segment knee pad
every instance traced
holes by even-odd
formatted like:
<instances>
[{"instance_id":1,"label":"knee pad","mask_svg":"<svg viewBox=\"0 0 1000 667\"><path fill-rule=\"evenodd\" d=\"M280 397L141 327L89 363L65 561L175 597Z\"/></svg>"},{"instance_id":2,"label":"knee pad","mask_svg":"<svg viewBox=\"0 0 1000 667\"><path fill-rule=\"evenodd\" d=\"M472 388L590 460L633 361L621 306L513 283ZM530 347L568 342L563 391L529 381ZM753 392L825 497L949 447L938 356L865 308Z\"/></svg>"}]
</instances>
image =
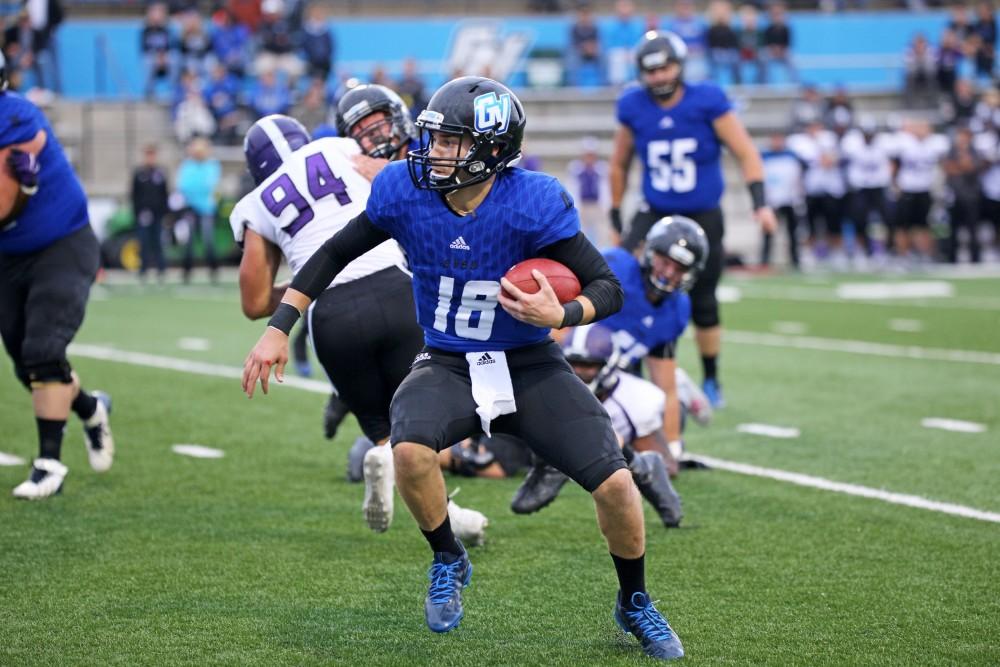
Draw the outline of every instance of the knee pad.
<instances>
[{"instance_id":1,"label":"knee pad","mask_svg":"<svg viewBox=\"0 0 1000 667\"><path fill-rule=\"evenodd\" d=\"M702 328L707 328L717 326L720 324L718 301L714 294L697 300L692 300L692 320L697 327Z\"/></svg>"},{"instance_id":2,"label":"knee pad","mask_svg":"<svg viewBox=\"0 0 1000 667\"><path fill-rule=\"evenodd\" d=\"M31 381L27 370L22 365L15 363L15 374L18 380L27 390L31 391Z\"/></svg>"},{"instance_id":3,"label":"knee pad","mask_svg":"<svg viewBox=\"0 0 1000 667\"><path fill-rule=\"evenodd\" d=\"M33 388L43 384L57 383L62 384L72 384L73 380L72 375L72 369L68 361L64 357L63 359L30 364L25 366L29 386Z\"/></svg>"}]
</instances>

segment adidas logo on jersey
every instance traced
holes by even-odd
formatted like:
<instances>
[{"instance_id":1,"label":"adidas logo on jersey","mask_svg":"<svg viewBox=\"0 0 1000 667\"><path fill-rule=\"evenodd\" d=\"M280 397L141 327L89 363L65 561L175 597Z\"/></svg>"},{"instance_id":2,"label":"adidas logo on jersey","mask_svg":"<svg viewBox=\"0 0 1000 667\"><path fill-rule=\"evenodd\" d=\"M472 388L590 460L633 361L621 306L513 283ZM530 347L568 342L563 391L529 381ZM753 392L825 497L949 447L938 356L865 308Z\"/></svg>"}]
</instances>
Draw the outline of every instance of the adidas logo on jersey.
<instances>
[{"instance_id":1,"label":"adidas logo on jersey","mask_svg":"<svg viewBox=\"0 0 1000 667\"><path fill-rule=\"evenodd\" d=\"M495 359L493 359L489 353L483 353L483 355L479 358L477 362L477 366L487 365L496 363Z\"/></svg>"},{"instance_id":2,"label":"adidas logo on jersey","mask_svg":"<svg viewBox=\"0 0 1000 667\"><path fill-rule=\"evenodd\" d=\"M463 250L471 250L470 246L469 246L461 235L450 244L450 249Z\"/></svg>"}]
</instances>

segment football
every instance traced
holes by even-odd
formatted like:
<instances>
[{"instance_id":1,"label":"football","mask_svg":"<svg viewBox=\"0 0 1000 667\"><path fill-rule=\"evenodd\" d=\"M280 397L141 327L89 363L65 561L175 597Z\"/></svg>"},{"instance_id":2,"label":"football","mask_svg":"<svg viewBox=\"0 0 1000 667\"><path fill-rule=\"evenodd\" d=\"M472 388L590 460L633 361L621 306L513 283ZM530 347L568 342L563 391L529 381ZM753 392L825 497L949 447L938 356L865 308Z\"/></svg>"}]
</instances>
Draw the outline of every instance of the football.
<instances>
[{"instance_id":1,"label":"football","mask_svg":"<svg viewBox=\"0 0 1000 667\"><path fill-rule=\"evenodd\" d=\"M507 279L524 292L533 294L539 291L539 286L531 272L536 269L545 275L561 303L565 303L580 295L581 291L581 286L577 278L568 267L556 261L542 258L536 258L523 261L510 268L505 275Z\"/></svg>"}]
</instances>

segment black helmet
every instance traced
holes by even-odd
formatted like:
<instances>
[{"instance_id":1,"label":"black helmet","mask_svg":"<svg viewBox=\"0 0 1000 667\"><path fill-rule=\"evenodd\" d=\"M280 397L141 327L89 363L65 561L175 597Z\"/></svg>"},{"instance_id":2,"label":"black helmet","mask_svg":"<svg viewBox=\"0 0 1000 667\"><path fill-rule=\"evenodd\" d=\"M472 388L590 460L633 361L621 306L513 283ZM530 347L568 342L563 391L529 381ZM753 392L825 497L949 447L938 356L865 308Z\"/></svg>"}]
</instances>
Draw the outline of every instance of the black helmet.
<instances>
[{"instance_id":1,"label":"black helmet","mask_svg":"<svg viewBox=\"0 0 1000 667\"><path fill-rule=\"evenodd\" d=\"M341 97L337 105L337 129L340 136L355 139L361 146L361 140L367 137L374 146L366 151L363 145L362 149L369 157L392 159L400 149L416 137L416 130L411 119L408 107L394 90L378 84L364 84L352 88ZM359 122L370 114L379 111L385 112L388 116L387 120L369 126L356 135L351 132Z\"/></svg>"},{"instance_id":2,"label":"black helmet","mask_svg":"<svg viewBox=\"0 0 1000 667\"><path fill-rule=\"evenodd\" d=\"M709 245L704 231L693 219L676 215L662 218L652 226L645 239L644 269L648 273L651 286L660 293L670 293L674 291L674 286L657 279L651 271L653 253L658 253L675 261L687 270L680 284L680 289L687 291L697 279L698 273L705 268L709 252Z\"/></svg>"},{"instance_id":3,"label":"black helmet","mask_svg":"<svg viewBox=\"0 0 1000 667\"><path fill-rule=\"evenodd\" d=\"M421 148L408 153L408 162L411 178L418 188L449 191L484 181L509 166L515 165L521 157L521 147L526 121L523 108L517 97L504 85L485 77L469 76L455 79L445 84L436 91L416 121L421 138ZM431 156L433 132L471 138L472 144L465 156L456 155L452 157ZM434 173L435 168L452 169L445 178Z\"/></svg>"},{"instance_id":4,"label":"black helmet","mask_svg":"<svg viewBox=\"0 0 1000 667\"><path fill-rule=\"evenodd\" d=\"M665 99L671 96L683 79L683 69L687 55L687 48L683 40L673 32L665 31L647 31L635 48L636 62L640 80L654 97ZM648 86L642 76L644 72L666 66L671 62L680 64L681 72L677 80L664 85L653 87Z\"/></svg>"}]
</instances>

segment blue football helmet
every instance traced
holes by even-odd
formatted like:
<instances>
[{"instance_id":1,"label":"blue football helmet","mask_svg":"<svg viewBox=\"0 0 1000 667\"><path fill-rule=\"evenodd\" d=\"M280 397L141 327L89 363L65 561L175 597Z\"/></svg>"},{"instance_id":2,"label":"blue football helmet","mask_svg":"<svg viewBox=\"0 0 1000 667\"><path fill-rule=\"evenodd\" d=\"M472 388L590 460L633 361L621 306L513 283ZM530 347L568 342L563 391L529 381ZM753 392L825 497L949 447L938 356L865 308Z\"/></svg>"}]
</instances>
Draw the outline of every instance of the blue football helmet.
<instances>
[{"instance_id":1,"label":"blue football helmet","mask_svg":"<svg viewBox=\"0 0 1000 667\"><path fill-rule=\"evenodd\" d=\"M617 372L626 360L619 345L614 341L614 332L609 328L601 324L588 324L573 328L569 334L563 341L563 351L566 358L571 364L586 364L600 367L592 379L580 377L595 395L607 394L613 391L618 382Z\"/></svg>"},{"instance_id":2,"label":"blue football helmet","mask_svg":"<svg viewBox=\"0 0 1000 667\"><path fill-rule=\"evenodd\" d=\"M243 146L247 167L256 185L258 185L268 178L293 152L312 141L310 134L300 122L288 116L277 114L273 114L257 120L246 133Z\"/></svg>"}]
</instances>

